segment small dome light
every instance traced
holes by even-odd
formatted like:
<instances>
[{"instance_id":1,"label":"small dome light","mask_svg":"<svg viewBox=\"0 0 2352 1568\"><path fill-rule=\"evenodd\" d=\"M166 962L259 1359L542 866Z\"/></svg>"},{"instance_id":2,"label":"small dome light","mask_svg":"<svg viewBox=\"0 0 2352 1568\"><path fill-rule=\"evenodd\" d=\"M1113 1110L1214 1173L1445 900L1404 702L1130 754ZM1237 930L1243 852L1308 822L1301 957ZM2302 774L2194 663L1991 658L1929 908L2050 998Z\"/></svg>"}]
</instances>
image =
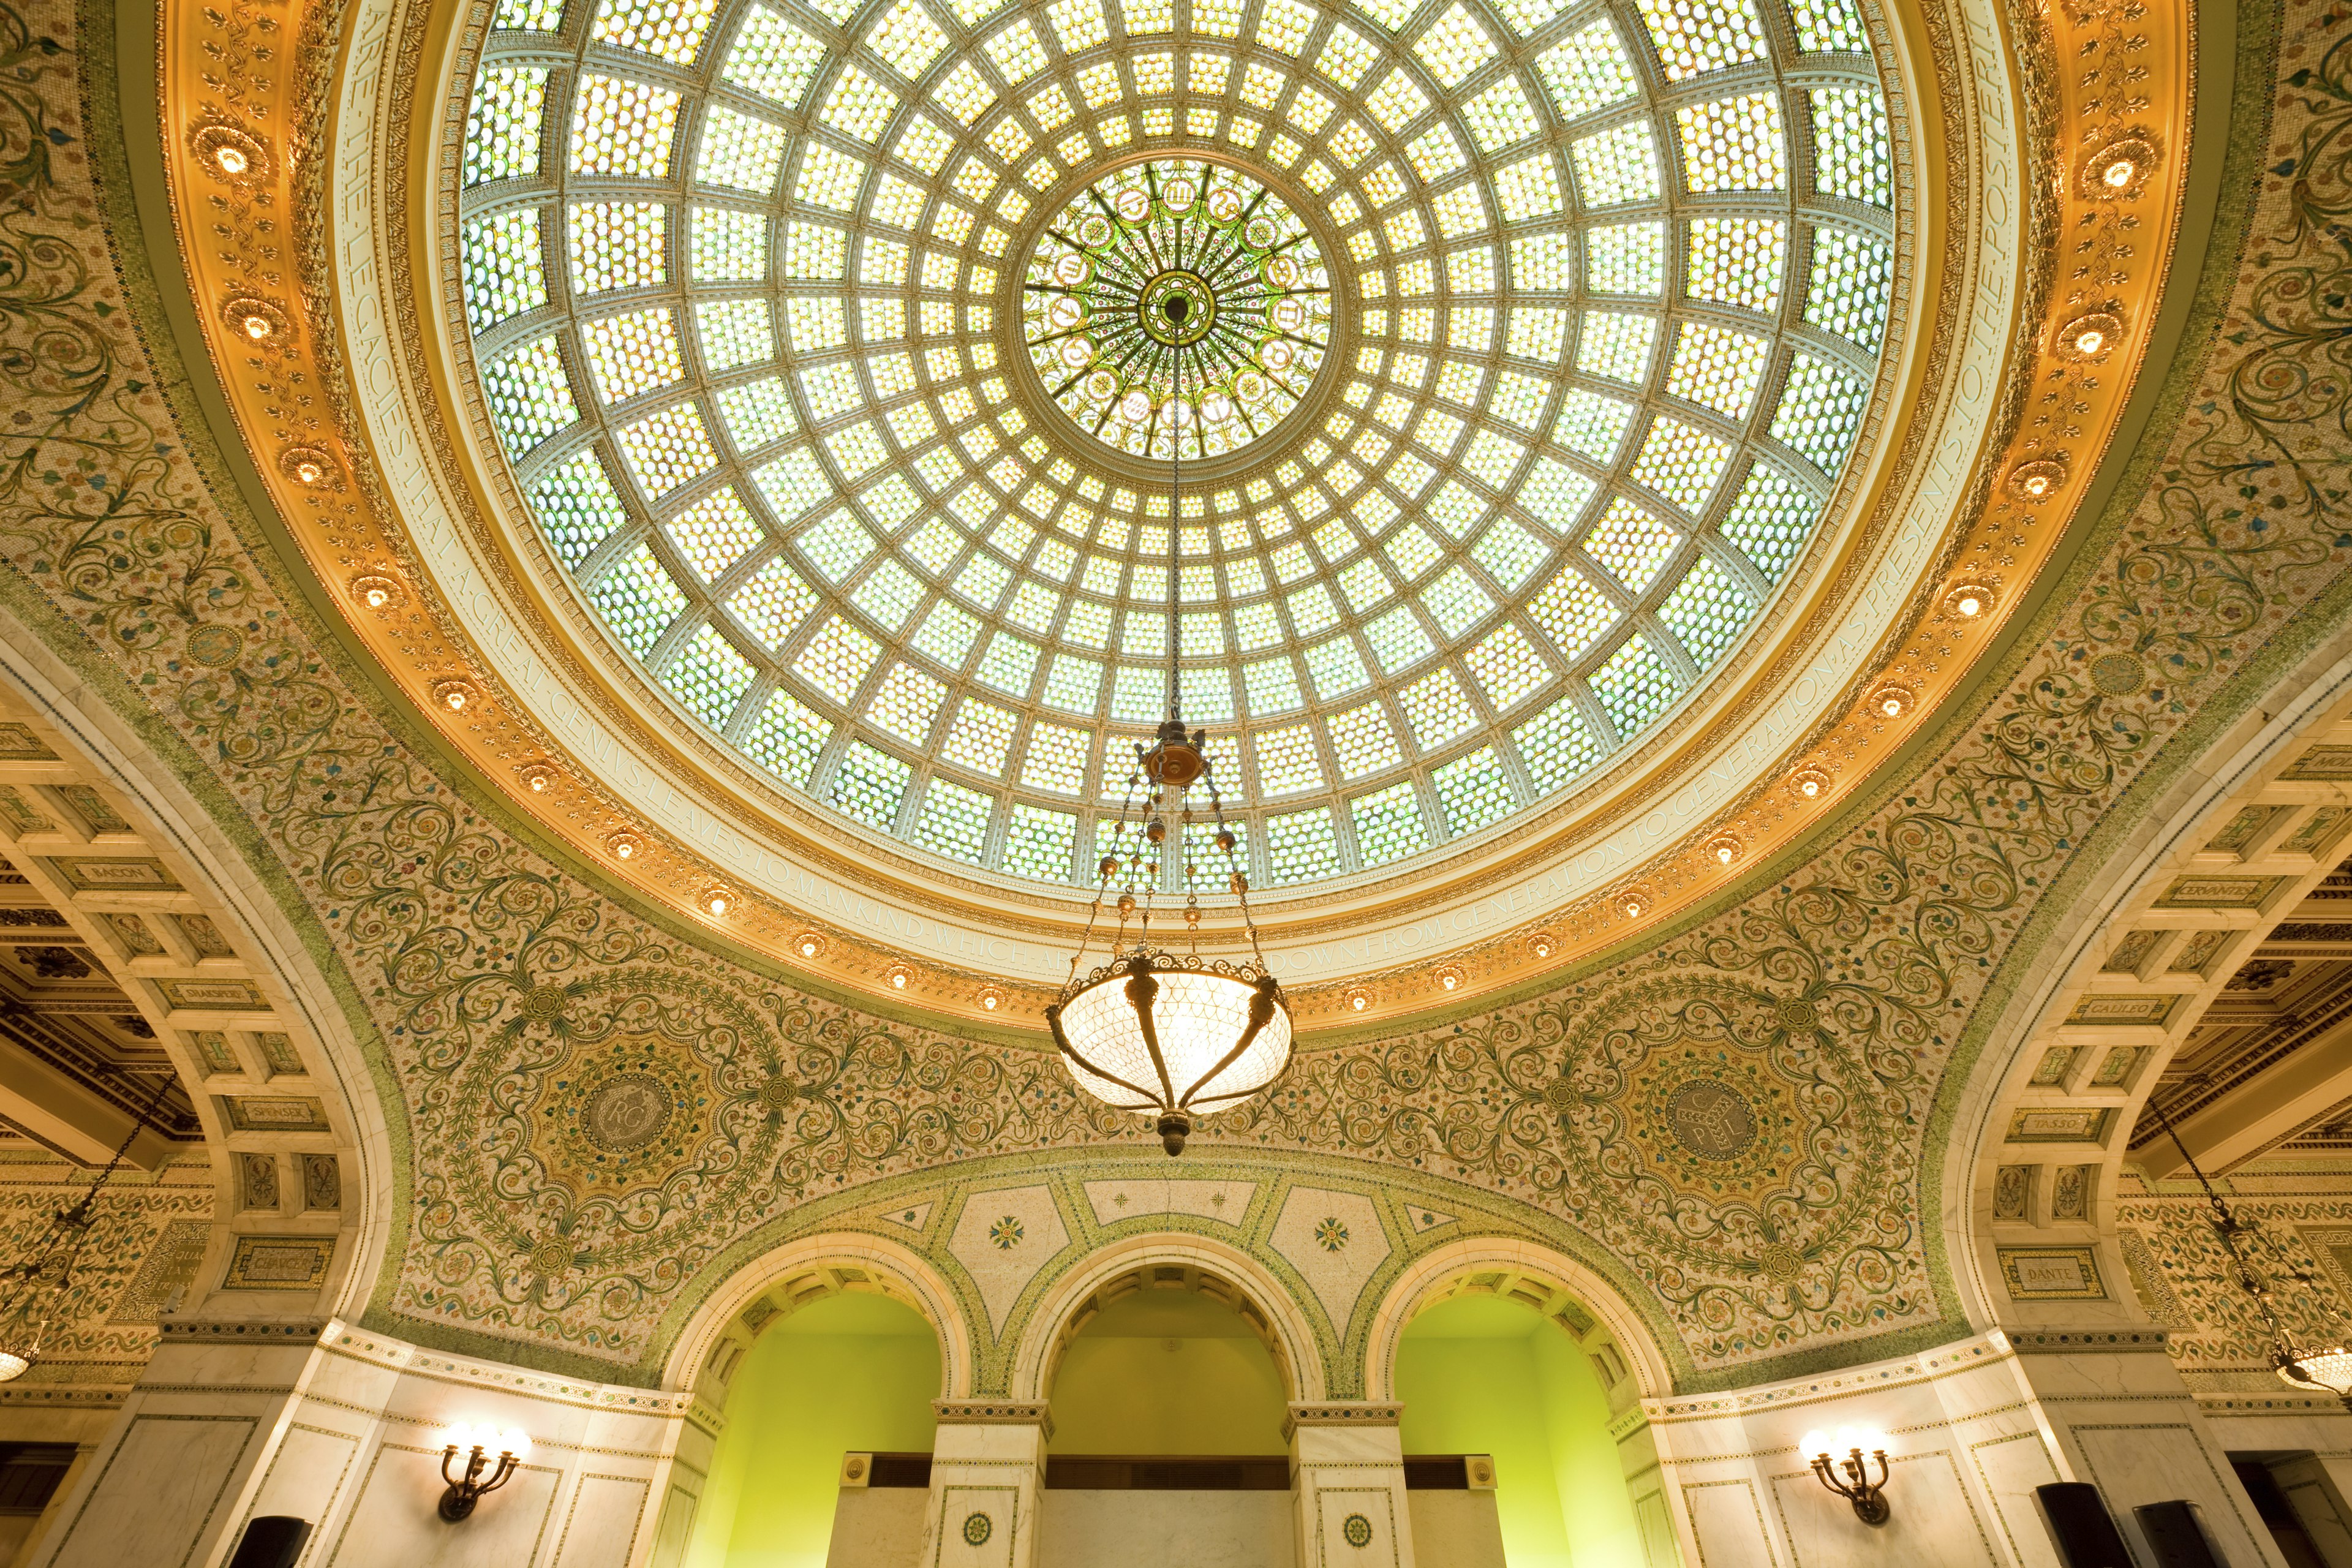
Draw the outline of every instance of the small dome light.
<instances>
[{"instance_id":1,"label":"small dome light","mask_svg":"<svg viewBox=\"0 0 2352 1568\"><path fill-rule=\"evenodd\" d=\"M2084 355L2097 354L2105 345L2105 333L2095 329L2085 329L2074 337L2074 348Z\"/></svg>"},{"instance_id":2,"label":"small dome light","mask_svg":"<svg viewBox=\"0 0 2352 1568\"><path fill-rule=\"evenodd\" d=\"M1351 1010L1359 1012L1366 1010L1370 1003L1369 994L1360 988L1349 990L1346 996L1347 1004Z\"/></svg>"},{"instance_id":3,"label":"small dome light","mask_svg":"<svg viewBox=\"0 0 2352 1568\"><path fill-rule=\"evenodd\" d=\"M1554 951L1555 943L1549 933L1539 932L1529 938L1528 946L1533 955L1538 959L1548 959Z\"/></svg>"},{"instance_id":4,"label":"small dome light","mask_svg":"<svg viewBox=\"0 0 2352 1568\"><path fill-rule=\"evenodd\" d=\"M2022 482L2022 488L2030 494L2037 497L2047 494L2053 484L2048 475L2036 474L2028 477Z\"/></svg>"},{"instance_id":5,"label":"small dome light","mask_svg":"<svg viewBox=\"0 0 2352 1568\"><path fill-rule=\"evenodd\" d=\"M1943 606L1948 614L1964 620L1977 619L1986 615L1994 605L1996 599L1994 590L1980 582L1963 582L1948 591L1943 599Z\"/></svg>"},{"instance_id":6,"label":"small dome light","mask_svg":"<svg viewBox=\"0 0 2352 1568\"><path fill-rule=\"evenodd\" d=\"M248 170L250 163L246 153L236 147L225 145L217 149L214 157L216 166L225 173L233 175L241 175Z\"/></svg>"},{"instance_id":7,"label":"small dome light","mask_svg":"<svg viewBox=\"0 0 2352 1568\"><path fill-rule=\"evenodd\" d=\"M2102 179L2109 188L2120 189L2129 184L2137 172L2137 165L2129 159L2118 158L2109 163L2102 172Z\"/></svg>"},{"instance_id":8,"label":"small dome light","mask_svg":"<svg viewBox=\"0 0 2352 1568\"><path fill-rule=\"evenodd\" d=\"M705 896L704 906L707 911L714 917L725 917L731 906L730 898L722 890L715 890Z\"/></svg>"},{"instance_id":9,"label":"small dome light","mask_svg":"<svg viewBox=\"0 0 2352 1568\"><path fill-rule=\"evenodd\" d=\"M382 608L389 602L389 592L380 584L370 586L364 593L365 601L371 608Z\"/></svg>"},{"instance_id":10,"label":"small dome light","mask_svg":"<svg viewBox=\"0 0 2352 1568\"><path fill-rule=\"evenodd\" d=\"M994 1011L998 1010L1003 1006L1004 1000L1003 992L993 986L982 988L979 997L981 1005L984 1010Z\"/></svg>"},{"instance_id":11,"label":"small dome light","mask_svg":"<svg viewBox=\"0 0 2352 1568\"><path fill-rule=\"evenodd\" d=\"M245 331L249 338L256 341L265 340L270 336L273 330L272 325L266 317L257 313L247 315L243 319L242 325Z\"/></svg>"},{"instance_id":12,"label":"small dome light","mask_svg":"<svg viewBox=\"0 0 2352 1568\"><path fill-rule=\"evenodd\" d=\"M898 964L890 967L886 973L886 977L889 984L895 989L904 989L908 985L911 973L906 965Z\"/></svg>"},{"instance_id":13,"label":"small dome light","mask_svg":"<svg viewBox=\"0 0 2352 1568\"><path fill-rule=\"evenodd\" d=\"M616 859L625 861L634 858L644 847L643 842L633 833L624 831L613 834L607 840L608 848Z\"/></svg>"},{"instance_id":14,"label":"small dome light","mask_svg":"<svg viewBox=\"0 0 2352 1568\"><path fill-rule=\"evenodd\" d=\"M324 468L317 462L307 459L297 463L294 469L295 477L305 485L315 485L324 478Z\"/></svg>"}]
</instances>

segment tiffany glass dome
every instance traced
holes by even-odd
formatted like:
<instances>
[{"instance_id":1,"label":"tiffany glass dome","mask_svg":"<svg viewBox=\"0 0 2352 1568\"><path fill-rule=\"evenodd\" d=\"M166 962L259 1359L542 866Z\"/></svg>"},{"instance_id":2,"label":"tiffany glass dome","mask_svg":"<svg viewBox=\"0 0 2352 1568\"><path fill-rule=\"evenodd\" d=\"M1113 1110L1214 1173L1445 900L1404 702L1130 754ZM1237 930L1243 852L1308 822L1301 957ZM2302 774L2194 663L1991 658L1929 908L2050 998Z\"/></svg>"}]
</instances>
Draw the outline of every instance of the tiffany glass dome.
<instances>
[{"instance_id":1,"label":"tiffany glass dome","mask_svg":"<svg viewBox=\"0 0 2352 1568\"><path fill-rule=\"evenodd\" d=\"M470 93L457 231L471 371L555 574L677 712L822 808L947 861L1076 889L1164 697L1172 593L1184 716L1209 728L1220 777L1239 782L1252 879L1267 891L1390 865L1474 835L1590 779L1739 658L1744 632L1807 554L1864 425L1894 291L1895 154L1864 14L1839 0L499 0ZM1181 516L1171 517L1170 443L1183 442Z\"/></svg>"}]
</instances>

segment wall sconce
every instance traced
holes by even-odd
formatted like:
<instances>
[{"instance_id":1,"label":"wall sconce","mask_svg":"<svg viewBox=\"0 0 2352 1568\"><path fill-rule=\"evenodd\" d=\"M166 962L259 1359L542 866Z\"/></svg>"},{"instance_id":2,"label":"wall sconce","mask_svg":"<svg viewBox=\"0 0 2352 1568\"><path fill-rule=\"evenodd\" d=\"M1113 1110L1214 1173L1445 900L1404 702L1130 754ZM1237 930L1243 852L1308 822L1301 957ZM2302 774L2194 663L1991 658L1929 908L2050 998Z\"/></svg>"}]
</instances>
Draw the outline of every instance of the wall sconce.
<instances>
[{"instance_id":1,"label":"wall sconce","mask_svg":"<svg viewBox=\"0 0 2352 1568\"><path fill-rule=\"evenodd\" d=\"M1811 1470L1827 1489L1848 1500L1861 1521L1872 1526L1884 1525L1891 1516L1891 1509L1883 1492L1888 1476L1887 1438L1882 1434L1866 1428L1843 1427L1833 1436L1818 1430L1804 1436L1801 1451L1810 1458ZM1877 1462L1878 1475L1875 1482L1869 1479L1865 1452ZM1833 1448L1846 1450L1846 1457L1841 1459L1832 1458Z\"/></svg>"},{"instance_id":2,"label":"wall sconce","mask_svg":"<svg viewBox=\"0 0 2352 1568\"><path fill-rule=\"evenodd\" d=\"M438 1505L438 1513L445 1521L458 1522L469 1517L481 1496L506 1484L529 1454L531 1443L520 1428L500 1432L488 1426L475 1428L459 1422L445 1432L441 1473L447 1485ZM491 1449L498 1451L496 1468L486 1481L482 1478ZM462 1475L452 1476L451 1465L463 1451L467 1456Z\"/></svg>"}]
</instances>

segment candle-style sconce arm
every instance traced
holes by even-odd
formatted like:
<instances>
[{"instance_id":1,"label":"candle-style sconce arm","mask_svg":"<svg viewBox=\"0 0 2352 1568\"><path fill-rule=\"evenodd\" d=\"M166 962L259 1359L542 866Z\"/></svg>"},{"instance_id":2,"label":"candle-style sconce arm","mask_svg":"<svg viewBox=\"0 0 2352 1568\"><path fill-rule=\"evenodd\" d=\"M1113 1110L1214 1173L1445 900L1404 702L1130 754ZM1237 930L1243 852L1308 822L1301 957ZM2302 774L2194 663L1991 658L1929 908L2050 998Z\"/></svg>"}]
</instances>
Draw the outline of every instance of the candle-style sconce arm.
<instances>
[{"instance_id":1,"label":"candle-style sconce arm","mask_svg":"<svg viewBox=\"0 0 2352 1568\"><path fill-rule=\"evenodd\" d=\"M1863 1447L1852 1447L1844 1459L1834 1459L1826 1450L1811 1456L1811 1469L1826 1489L1849 1501L1860 1521L1871 1526L1884 1525L1891 1516L1891 1508L1883 1491L1889 1474L1887 1456L1883 1448L1873 1449L1866 1459ZM1869 1460L1876 1461L1877 1475L1874 1480L1869 1477Z\"/></svg>"},{"instance_id":2,"label":"candle-style sconce arm","mask_svg":"<svg viewBox=\"0 0 2352 1568\"><path fill-rule=\"evenodd\" d=\"M482 1496L503 1486L518 1469L521 1461L512 1444L501 1443L494 1462L481 1440L467 1442L454 1440L446 1444L441 1461L441 1475L447 1486L438 1503L438 1513L445 1521L458 1522L469 1517ZM452 1474L452 1466L460 1462L461 1448L465 1453L460 1472Z\"/></svg>"}]
</instances>

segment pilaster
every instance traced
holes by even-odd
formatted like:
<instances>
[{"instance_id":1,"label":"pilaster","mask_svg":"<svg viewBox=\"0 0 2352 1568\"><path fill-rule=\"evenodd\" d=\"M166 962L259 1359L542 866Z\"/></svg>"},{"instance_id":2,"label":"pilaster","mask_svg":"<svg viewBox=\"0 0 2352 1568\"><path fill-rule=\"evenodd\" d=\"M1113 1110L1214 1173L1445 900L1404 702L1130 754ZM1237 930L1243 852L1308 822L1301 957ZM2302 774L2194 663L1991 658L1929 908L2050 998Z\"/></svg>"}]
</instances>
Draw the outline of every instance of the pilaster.
<instances>
[{"instance_id":1,"label":"pilaster","mask_svg":"<svg viewBox=\"0 0 2352 1568\"><path fill-rule=\"evenodd\" d=\"M110 1431L76 1468L28 1561L32 1568L110 1568L128 1563L206 1563L223 1560L241 1531L249 1500L314 1371L320 1321L296 1321L231 1323L167 1322L156 1350Z\"/></svg>"},{"instance_id":2,"label":"pilaster","mask_svg":"<svg viewBox=\"0 0 2352 1568\"><path fill-rule=\"evenodd\" d=\"M1001 1400L935 1400L937 1421L920 1568L1031 1568L1035 1560L1046 1445L1053 1428L1047 1405Z\"/></svg>"},{"instance_id":3,"label":"pilaster","mask_svg":"<svg viewBox=\"0 0 2352 1568\"><path fill-rule=\"evenodd\" d=\"M1327 1401L1289 1405L1285 1431L1291 1447L1297 1563L1300 1568L1415 1568L1399 1423L1402 1406L1394 1403Z\"/></svg>"}]
</instances>

